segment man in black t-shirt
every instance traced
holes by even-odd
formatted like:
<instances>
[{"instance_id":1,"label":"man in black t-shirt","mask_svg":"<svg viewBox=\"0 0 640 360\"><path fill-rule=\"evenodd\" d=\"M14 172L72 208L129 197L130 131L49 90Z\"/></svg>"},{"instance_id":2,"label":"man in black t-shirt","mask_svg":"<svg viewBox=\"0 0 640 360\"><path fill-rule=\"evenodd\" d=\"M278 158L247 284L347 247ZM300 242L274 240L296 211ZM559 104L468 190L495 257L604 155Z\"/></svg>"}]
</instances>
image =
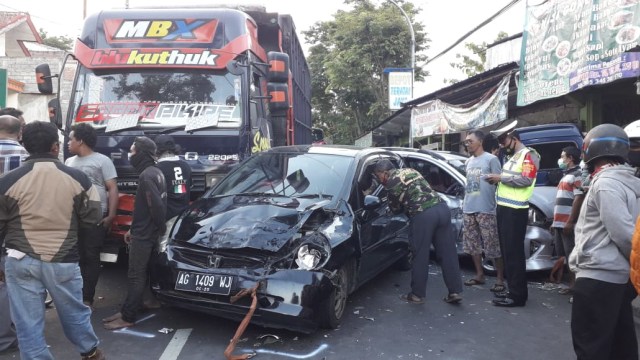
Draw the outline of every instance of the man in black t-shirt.
<instances>
[{"instance_id":1,"label":"man in black t-shirt","mask_svg":"<svg viewBox=\"0 0 640 360\"><path fill-rule=\"evenodd\" d=\"M166 230L166 186L164 176L155 165L156 146L152 140L146 137L137 137L130 149L130 163L139 174L138 186L130 231L126 234L124 240L129 246L129 259L127 295L120 312L103 319L105 329L110 330L133 326L136 320L137 313L142 309L145 288L147 284L149 264L157 246L158 240Z\"/></svg>"},{"instance_id":2,"label":"man in black t-shirt","mask_svg":"<svg viewBox=\"0 0 640 360\"><path fill-rule=\"evenodd\" d=\"M166 219L168 220L180 214L188 206L190 199L190 189L192 184L191 175L191 169L187 162L178 158L179 148L175 143L174 139L169 135L159 135L154 139L157 149L158 162L156 166L161 170L165 177L167 189L167 210Z\"/></svg>"}]
</instances>

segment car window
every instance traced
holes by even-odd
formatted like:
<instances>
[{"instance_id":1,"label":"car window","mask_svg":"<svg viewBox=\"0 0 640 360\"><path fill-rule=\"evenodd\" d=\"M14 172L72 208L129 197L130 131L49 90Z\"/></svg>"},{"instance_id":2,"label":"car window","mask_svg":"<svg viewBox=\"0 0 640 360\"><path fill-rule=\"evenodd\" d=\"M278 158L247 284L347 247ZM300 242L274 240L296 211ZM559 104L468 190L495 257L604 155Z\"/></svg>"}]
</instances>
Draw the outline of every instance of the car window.
<instances>
[{"instance_id":1,"label":"car window","mask_svg":"<svg viewBox=\"0 0 640 360\"><path fill-rule=\"evenodd\" d=\"M537 144L529 146L537 151L540 156L540 169L553 169L558 168L557 160L561 157L562 149L568 146L578 146L572 142L555 142L553 143L545 143Z\"/></svg>"},{"instance_id":2,"label":"car window","mask_svg":"<svg viewBox=\"0 0 640 360\"><path fill-rule=\"evenodd\" d=\"M426 160L408 157L404 160L407 166L416 170L421 173L421 174L433 189L438 192L450 195L455 195L451 192L457 183L456 179L445 170L435 163L432 163Z\"/></svg>"},{"instance_id":3,"label":"car window","mask_svg":"<svg viewBox=\"0 0 640 360\"><path fill-rule=\"evenodd\" d=\"M367 195L371 195L378 196L384 203L387 199L387 191L378 181L374 174L375 165L382 157L376 156L365 161L358 175L355 190L352 197L352 205L357 209L361 208L364 203L364 197ZM398 160L394 158L383 157L391 161L396 168L400 167Z\"/></svg>"},{"instance_id":4,"label":"car window","mask_svg":"<svg viewBox=\"0 0 640 360\"><path fill-rule=\"evenodd\" d=\"M219 183L207 196L226 195L245 193L252 193L273 194L287 196L312 196L316 195L331 198L335 198L343 187L354 159L351 157L327 154L291 153L261 153L255 155L240 165L238 169L230 174Z\"/></svg>"}]
</instances>

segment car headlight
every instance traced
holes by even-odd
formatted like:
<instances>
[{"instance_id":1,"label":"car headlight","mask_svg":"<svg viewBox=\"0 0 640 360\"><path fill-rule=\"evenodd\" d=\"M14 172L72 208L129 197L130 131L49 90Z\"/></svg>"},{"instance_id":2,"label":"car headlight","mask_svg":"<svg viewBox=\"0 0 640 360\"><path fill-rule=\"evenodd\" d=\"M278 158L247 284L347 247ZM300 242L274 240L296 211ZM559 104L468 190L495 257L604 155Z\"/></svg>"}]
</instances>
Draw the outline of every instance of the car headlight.
<instances>
[{"instance_id":1,"label":"car headlight","mask_svg":"<svg viewBox=\"0 0 640 360\"><path fill-rule=\"evenodd\" d=\"M302 239L302 243L301 244L296 252L296 257L295 262L300 270L314 270L323 267L329 259L331 250L328 241L322 234L315 233L310 236Z\"/></svg>"},{"instance_id":2,"label":"car headlight","mask_svg":"<svg viewBox=\"0 0 640 360\"><path fill-rule=\"evenodd\" d=\"M205 188L208 189L212 187L217 184L222 177L221 175L217 174L205 174Z\"/></svg>"},{"instance_id":3,"label":"car headlight","mask_svg":"<svg viewBox=\"0 0 640 360\"><path fill-rule=\"evenodd\" d=\"M303 245L298 249L296 263L300 269L309 270L316 268L322 259L322 255L318 249L309 248L309 245Z\"/></svg>"},{"instance_id":4,"label":"car headlight","mask_svg":"<svg viewBox=\"0 0 640 360\"><path fill-rule=\"evenodd\" d=\"M158 250L159 253L166 251L170 237L171 231L173 227L173 226L178 218L178 216L176 216L166 221L166 228L165 233L160 236L158 244L159 245Z\"/></svg>"}]
</instances>

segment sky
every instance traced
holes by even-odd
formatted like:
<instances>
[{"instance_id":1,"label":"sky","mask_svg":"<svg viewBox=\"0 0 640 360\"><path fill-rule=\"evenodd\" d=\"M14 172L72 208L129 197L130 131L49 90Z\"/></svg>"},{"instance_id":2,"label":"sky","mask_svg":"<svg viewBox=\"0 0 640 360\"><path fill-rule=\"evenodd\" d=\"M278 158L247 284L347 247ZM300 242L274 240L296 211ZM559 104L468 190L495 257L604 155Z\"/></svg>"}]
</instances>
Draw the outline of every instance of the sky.
<instances>
[{"instance_id":1,"label":"sky","mask_svg":"<svg viewBox=\"0 0 640 360\"><path fill-rule=\"evenodd\" d=\"M416 19L424 24L431 42L430 47L425 53L428 57L433 57L452 44L464 34L508 4L511 0L409 0L422 10ZM20 2L0 0L0 11L23 11L29 13L36 28L42 28L51 36L63 35L75 38L80 34L84 11L88 15L104 9L129 7L154 6L175 6L176 0L66 0L62 1L40 0L24 0ZM280 0L228 1L209 0L205 1L193 0L180 0L181 4L201 4L238 3L264 5L267 11L290 14L294 20L301 42L305 42L300 32L309 29L315 22L331 20L338 10L350 10L349 5L345 5L343 0ZM445 86L444 79L463 79L465 75L448 65L456 60L455 53L466 53L463 42L440 58L426 65L425 69L432 74L422 83L415 83L414 97L424 96ZM524 24L526 0L522 0L506 12L468 38L465 42L492 42L501 30L511 35L521 32ZM378 4L385 0L375 0ZM416 66L424 65L418 62Z\"/></svg>"}]
</instances>

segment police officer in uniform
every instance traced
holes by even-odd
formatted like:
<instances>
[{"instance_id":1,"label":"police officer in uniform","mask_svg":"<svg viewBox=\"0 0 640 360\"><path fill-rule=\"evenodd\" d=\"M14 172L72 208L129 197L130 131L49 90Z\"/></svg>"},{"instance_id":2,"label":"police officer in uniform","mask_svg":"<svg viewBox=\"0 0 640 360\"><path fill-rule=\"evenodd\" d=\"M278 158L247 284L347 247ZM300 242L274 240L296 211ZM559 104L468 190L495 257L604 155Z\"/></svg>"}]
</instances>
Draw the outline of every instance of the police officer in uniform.
<instances>
[{"instance_id":1,"label":"police officer in uniform","mask_svg":"<svg viewBox=\"0 0 640 360\"><path fill-rule=\"evenodd\" d=\"M526 278L526 263L524 245L528 216L529 200L533 192L540 158L535 150L528 148L521 142L516 128L517 119L508 125L490 132L497 139L501 147L510 158L505 163L500 174L488 174L485 180L493 184L497 184L497 194L496 198L498 230L508 286L508 292L495 293L496 297L492 302L495 306L509 307L524 306L528 298L528 294Z\"/></svg>"}]
</instances>

